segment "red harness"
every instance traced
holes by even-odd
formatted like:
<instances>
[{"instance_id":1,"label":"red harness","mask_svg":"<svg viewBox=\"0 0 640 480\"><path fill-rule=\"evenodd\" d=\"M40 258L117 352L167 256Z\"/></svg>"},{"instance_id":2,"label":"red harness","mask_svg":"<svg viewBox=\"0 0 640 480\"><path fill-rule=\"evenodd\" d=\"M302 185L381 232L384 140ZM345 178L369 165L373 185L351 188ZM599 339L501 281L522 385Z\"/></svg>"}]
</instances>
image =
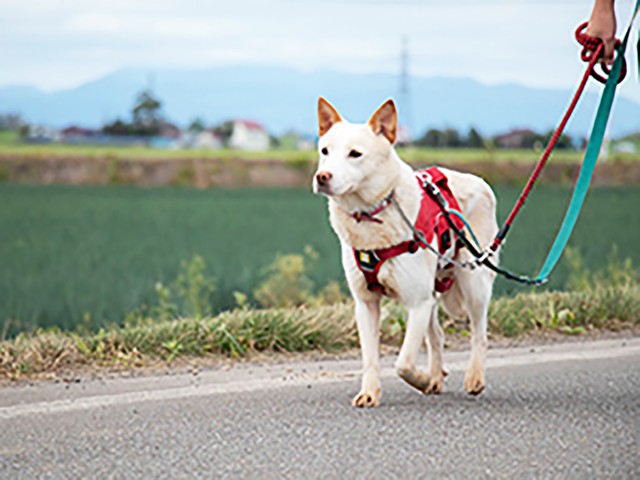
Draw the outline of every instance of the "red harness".
<instances>
[{"instance_id":1,"label":"red harness","mask_svg":"<svg viewBox=\"0 0 640 480\"><path fill-rule=\"evenodd\" d=\"M455 247L454 257L461 245L457 240L453 246L452 235L447 219L442 214L438 204L424 188L422 179L426 175L431 177L431 181L436 185L452 209L460 211L459 205L448 185L448 178L435 166L415 173L422 192L420 208L415 226L424 236L427 242L431 242L435 233L438 243L438 251L443 254ZM384 293L384 286L378 282L378 273L385 260L407 253L413 254L420 248L427 248L416 238L415 238L387 248L372 250L353 250L357 266L363 273L369 290ZM450 289L454 281L453 276L435 280L435 291L442 293ZM464 226L463 221L452 215L453 220L458 228L462 230ZM450 268L452 263L438 268L439 270Z\"/></svg>"}]
</instances>

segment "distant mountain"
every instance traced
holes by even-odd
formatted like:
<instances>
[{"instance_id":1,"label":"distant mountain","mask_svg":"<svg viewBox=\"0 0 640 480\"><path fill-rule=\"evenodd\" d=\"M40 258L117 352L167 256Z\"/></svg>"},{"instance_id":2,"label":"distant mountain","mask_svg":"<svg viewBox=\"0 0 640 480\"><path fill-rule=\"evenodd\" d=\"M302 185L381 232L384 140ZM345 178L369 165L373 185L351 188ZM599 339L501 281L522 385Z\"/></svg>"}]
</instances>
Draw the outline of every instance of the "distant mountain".
<instances>
[{"instance_id":1,"label":"distant mountain","mask_svg":"<svg viewBox=\"0 0 640 480\"><path fill-rule=\"evenodd\" d=\"M247 118L259 120L271 131L279 134L290 129L305 133L314 133L316 120L316 98L321 94L333 103L347 119L364 122L383 100L398 92L398 77L390 74L355 74L331 71L302 72L286 68L264 67L234 67L228 68L193 70L154 70L154 89L164 103L164 111L168 118L184 126L197 115L208 122L216 123L229 118ZM421 134L429 127L452 127L462 130L474 126L485 134L493 134L517 127L527 127L540 131L553 127L564 111L573 93L569 90L536 89L514 84L486 85L469 78L411 78L411 117L409 123L415 133ZM148 84L149 70L123 69L73 89L51 92L43 92L28 86L0 87L0 112L16 111L21 113L31 122L60 126L75 124L97 126L118 116L128 116L135 93ZM640 130L640 104L619 97L610 126L610 134L617 137ZM567 129L572 135L587 136L597 103L599 87L592 87L591 92L585 95ZM407 109L400 103L400 116L406 121Z\"/></svg>"}]
</instances>

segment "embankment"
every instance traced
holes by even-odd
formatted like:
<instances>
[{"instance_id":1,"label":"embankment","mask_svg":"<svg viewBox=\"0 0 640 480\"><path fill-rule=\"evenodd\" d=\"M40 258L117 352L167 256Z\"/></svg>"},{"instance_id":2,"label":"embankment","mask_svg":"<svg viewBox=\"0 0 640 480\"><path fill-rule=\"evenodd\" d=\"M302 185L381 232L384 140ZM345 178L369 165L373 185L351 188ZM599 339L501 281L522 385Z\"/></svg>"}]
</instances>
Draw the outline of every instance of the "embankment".
<instances>
[{"instance_id":1,"label":"embankment","mask_svg":"<svg viewBox=\"0 0 640 480\"><path fill-rule=\"evenodd\" d=\"M173 185L191 185L199 188L216 187L245 187L308 186L315 166L315 162L271 159L217 158L183 158L131 159L107 157L48 157L17 155L0 155L0 181L36 184L106 185L113 184L150 186ZM446 167L480 175L491 183L522 183L527 179L533 167L533 162L517 161L467 161L463 162L447 161L439 164ZM632 161L614 161L599 164L594 175L594 185L627 185L640 183L640 163ZM578 175L579 163L551 162L545 169L542 181L546 183L568 183ZM427 165L415 164L416 168Z\"/></svg>"}]
</instances>

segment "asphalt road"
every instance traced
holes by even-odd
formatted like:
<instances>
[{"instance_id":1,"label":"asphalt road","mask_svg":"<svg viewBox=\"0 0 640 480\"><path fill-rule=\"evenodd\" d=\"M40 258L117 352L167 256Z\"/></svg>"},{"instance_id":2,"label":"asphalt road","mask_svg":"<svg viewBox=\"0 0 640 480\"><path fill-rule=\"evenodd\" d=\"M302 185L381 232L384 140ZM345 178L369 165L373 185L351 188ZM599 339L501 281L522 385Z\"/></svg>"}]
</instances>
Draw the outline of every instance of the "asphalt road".
<instances>
[{"instance_id":1,"label":"asphalt road","mask_svg":"<svg viewBox=\"0 0 640 480\"><path fill-rule=\"evenodd\" d=\"M44 383L0 389L0 478L220 478L441 478L640 478L640 338L547 347L490 351L487 390L477 399L463 394L462 375L467 353L448 353L444 359L451 372L442 396L424 396L413 391L393 375L391 358L384 360L382 406L371 411L351 408L350 399L358 390L357 362L326 362L272 366L245 365L225 371L217 370L140 378L90 380L69 384Z\"/></svg>"}]
</instances>

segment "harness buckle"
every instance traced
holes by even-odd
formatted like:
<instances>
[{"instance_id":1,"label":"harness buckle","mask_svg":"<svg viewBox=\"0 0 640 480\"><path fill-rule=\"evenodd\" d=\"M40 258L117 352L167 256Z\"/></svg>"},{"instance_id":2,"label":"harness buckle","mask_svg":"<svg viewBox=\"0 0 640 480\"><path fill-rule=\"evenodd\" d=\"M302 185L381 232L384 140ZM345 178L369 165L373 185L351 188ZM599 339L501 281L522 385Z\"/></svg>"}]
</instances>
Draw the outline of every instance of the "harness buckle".
<instances>
[{"instance_id":1,"label":"harness buckle","mask_svg":"<svg viewBox=\"0 0 640 480\"><path fill-rule=\"evenodd\" d=\"M376 268L381 261L377 254L372 250L356 250L356 258L359 265L361 269L365 271L372 272L376 271Z\"/></svg>"},{"instance_id":2,"label":"harness buckle","mask_svg":"<svg viewBox=\"0 0 640 480\"><path fill-rule=\"evenodd\" d=\"M485 260L492 256L493 252L490 249L486 249L480 257L477 257L475 262L473 262L479 266L481 266Z\"/></svg>"}]
</instances>

